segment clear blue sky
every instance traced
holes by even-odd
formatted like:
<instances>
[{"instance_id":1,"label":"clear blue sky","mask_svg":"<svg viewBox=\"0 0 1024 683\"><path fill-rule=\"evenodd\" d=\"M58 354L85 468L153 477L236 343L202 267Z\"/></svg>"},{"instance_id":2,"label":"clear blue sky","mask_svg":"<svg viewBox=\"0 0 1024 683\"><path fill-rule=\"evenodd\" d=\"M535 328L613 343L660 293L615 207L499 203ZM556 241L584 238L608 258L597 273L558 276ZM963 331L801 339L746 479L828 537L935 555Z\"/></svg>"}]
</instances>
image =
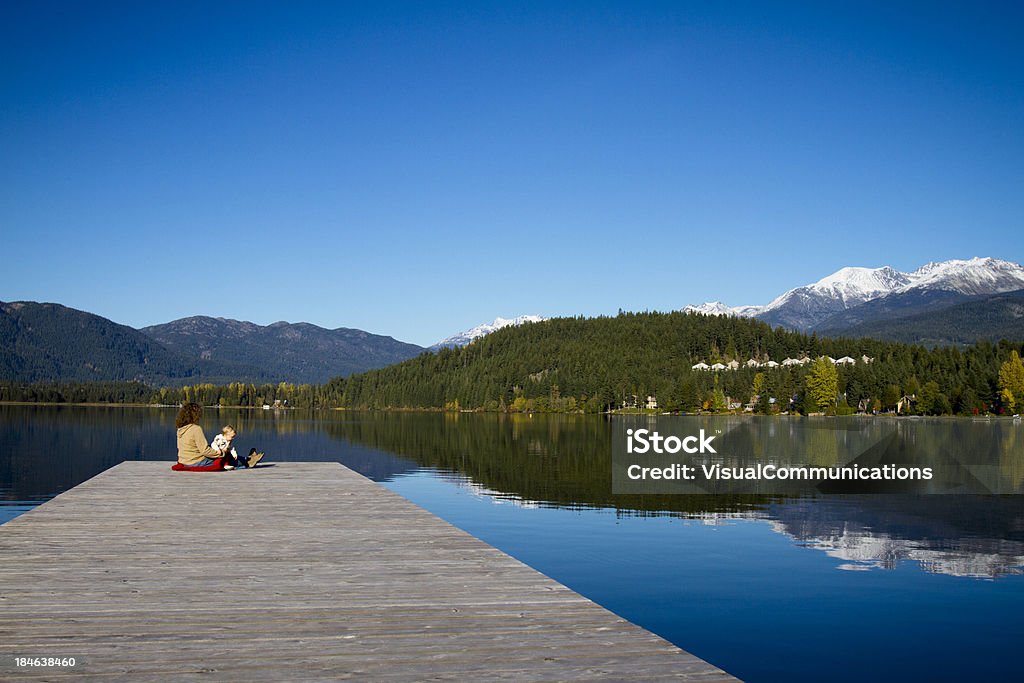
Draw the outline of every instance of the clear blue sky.
<instances>
[{"instance_id":1,"label":"clear blue sky","mask_svg":"<svg viewBox=\"0 0 1024 683\"><path fill-rule=\"evenodd\" d=\"M424 345L495 316L615 313L618 308L667 310L710 299L757 304L845 265L916 267L927 261L987 255L1024 262L1024 13L1021 4L959 3L549 3L20 3L7 1L0 11L0 299L56 301L138 327L198 313L268 323L280 319L359 328Z\"/></svg>"}]
</instances>

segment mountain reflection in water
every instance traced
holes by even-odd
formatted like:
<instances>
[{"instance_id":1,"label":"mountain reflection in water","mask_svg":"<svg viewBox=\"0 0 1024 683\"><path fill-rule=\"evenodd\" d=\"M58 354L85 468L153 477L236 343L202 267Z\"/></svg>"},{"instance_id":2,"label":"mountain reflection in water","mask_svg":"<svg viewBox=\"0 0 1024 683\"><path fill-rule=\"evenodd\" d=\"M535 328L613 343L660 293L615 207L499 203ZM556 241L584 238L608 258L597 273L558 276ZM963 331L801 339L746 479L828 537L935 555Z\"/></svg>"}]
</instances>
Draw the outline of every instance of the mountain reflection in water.
<instances>
[{"instance_id":1,"label":"mountain reflection in water","mask_svg":"<svg viewBox=\"0 0 1024 683\"><path fill-rule=\"evenodd\" d=\"M868 495L782 502L771 505L766 515L775 530L792 538L803 546L824 551L829 556L846 561L837 568L850 570L893 569L903 560L915 561L923 571L965 577L988 578L1024 573L1024 506L1010 497Z\"/></svg>"},{"instance_id":2,"label":"mountain reflection in water","mask_svg":"<svg viewBox=\"0 0 1024 683\"><path fill-rule=\"evenodd\" d=\"M414 472L430 471L486 497L520 506L612 509L624 516L670 516L719 522L735 519L762 519L803 547L819 550L840 561L839 569L891 569L908 560L927 572L982 579L1024 573L1024 496L950 495L821 495L792 498L762 495L613 495L610 476L612 419L598 417L406 413L273 412L207 409L202 423L209 437L228 421L237 427L244 451L252 444L268 451L276 461L338 461L379 482ZM0 515L5 508L8 518L126 459L174 460L173 409L0 406ZM917 421L909 435L918 456L930 448L967 447L977 426L966 421ZM1003 420L996 427L1005 431L991 457L991 472L1018 482L1024 479L1024 439L1018 426ZM812 440L820 459L826 434L809 420L779 420L761 424L773 434L784 432L789 440ZM749 418L702 418L701 425L736 430Z\"/></svg>"}]
</instances>

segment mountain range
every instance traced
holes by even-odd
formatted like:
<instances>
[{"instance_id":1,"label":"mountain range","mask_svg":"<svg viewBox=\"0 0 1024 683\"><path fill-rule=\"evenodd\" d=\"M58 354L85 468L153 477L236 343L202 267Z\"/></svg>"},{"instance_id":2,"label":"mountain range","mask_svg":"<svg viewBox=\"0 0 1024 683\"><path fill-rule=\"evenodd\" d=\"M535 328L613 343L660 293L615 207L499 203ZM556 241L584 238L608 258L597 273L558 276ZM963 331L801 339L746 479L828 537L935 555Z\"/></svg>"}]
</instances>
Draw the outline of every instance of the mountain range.
<instances>
[{"instance_id":1,"label":"mountain range","mask_svg":"<svg viewBox=\"0 0 1024 683\"><path fill-rule=\"evenodd\" d=\"M196 316L157 325L141 328L142 333L171 351L188 358L235 363L270 372L276 378L296 383L320 383L329 379L384 366L413 357L424 351L422 347L360 330L347 328L326 329L309 323L276 322L266 326L231 319Z\"/></svg>"},{"instance_id":2,"label":"mountain range","mask_svg":"<svg viewBox=\"0 0 1024 683\"><path fill-rule=\"evenodd\" d=\"M323 383L334 377L386 366L415 356L425 351L422 347L355 329L341 328L330 330L312 324L279 322L266 326L234 320L197 316L137 330L94 314L51 303L22 302L0 303L0 379L28 382L134 380L157 385L177 385L191 383L262 382Z\"/></svg>"},{"instance_id":3,"label":"mountain range","mask_svg":"<svg viewBox=\"0 0 1024 683\"><path fill-rule=\"evenodd\" d=\"M888 266L878 268L846 267L814 283L788 290L765 305L732 307L717 301L683 308L684 312L752 317L791 329L834 335L860 335L870 329L873 336L910 341L925 341L925 339L908 339L905 327L908 318L914 318L915 325L927 325L927 315L940 315L948 307L957 306L961 318L975 318L982 314L970 312L975 308L992 312L998 308L1006 325L987 324L984 335L961 334L956 342L951 338L931 339L940 343L959 343L994 337L1020 338L1015 332L1014 297L989 302L990 297L1024 289L1024 265L989 257L929 263L911 272L902 272Z\"/></svg>"},{"instance_id":4,"label":"mountain range","mask_svg":"<svg viewBox=\"0 0 1024 683\"><path fill-rule=\"evenodd\" d=\"M137 380L149 383L181 384L196 381L202 376L218 377L237 368L181 357L135 329L86 312L50 303L15 302L0 304L0 379L29 382L40 381L76 381Z\"/></svg>"},{"instance_id":5,"label":"mountain range","mask_svg":"<svg viewBox=\"0 0 1024 683\"><path fill-rule=\"evenodd\" d=\"M264 326L249 322L201 316L135 329L87 312L54 303L0 302L0 379L22 382L135 380L163 386L197 383L264 382L318 383L404 361L425 352L466 345L497 330L547 320L535 315L496 319L443 339L429 349L353 328L326 329L309 323L279 322ZM933 344L968 344L981 339L1024 340L1024 266L990 257L928 264L908 273L887 266L879 268L846 267L814 283L789 290L765 305L731 307L717 301L683 308L684 312L757 318L776 326L827 336L869 337L905 342Z\"/></svg>"}]
</instances>

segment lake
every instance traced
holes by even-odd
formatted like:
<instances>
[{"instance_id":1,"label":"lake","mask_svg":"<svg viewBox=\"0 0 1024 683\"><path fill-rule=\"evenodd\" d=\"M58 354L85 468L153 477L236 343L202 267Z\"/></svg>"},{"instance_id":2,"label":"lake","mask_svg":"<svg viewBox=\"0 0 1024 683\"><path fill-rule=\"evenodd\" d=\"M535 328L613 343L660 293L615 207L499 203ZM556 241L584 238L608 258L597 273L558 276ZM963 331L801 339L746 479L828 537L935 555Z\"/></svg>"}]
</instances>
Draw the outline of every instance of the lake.
<instances>
[{"instance_id":1,"label":"lake","mask_svg":"<svg viewBox=\"0 0 1024 683\"><path fill-rule=\"evenodd\" d=\"M226 422L237 426L239 452L258 446L273 461L339 461L611 610L748 681L799 680L1006 680L1020 677L1014 651L1024 634L1024 497L1017 495L802 494L772 495L745 492L715 495L616 495L611 492L612 432L619 417L206 410L201 424L209 438ZM0 522L6 521L123 460L175 460L174 409L0 406ZM899 424L899 443L914 447L918 460L950 443L966 449L996 429L999 447L985 453L987 473L1010 488L1024 486L1024 428L1009 421L919 420ZM825 423L781 418L721 418L728 429L784 429L795 438ZM240 472L208 476L250 476Z\"/></svg>"}]
</instances>

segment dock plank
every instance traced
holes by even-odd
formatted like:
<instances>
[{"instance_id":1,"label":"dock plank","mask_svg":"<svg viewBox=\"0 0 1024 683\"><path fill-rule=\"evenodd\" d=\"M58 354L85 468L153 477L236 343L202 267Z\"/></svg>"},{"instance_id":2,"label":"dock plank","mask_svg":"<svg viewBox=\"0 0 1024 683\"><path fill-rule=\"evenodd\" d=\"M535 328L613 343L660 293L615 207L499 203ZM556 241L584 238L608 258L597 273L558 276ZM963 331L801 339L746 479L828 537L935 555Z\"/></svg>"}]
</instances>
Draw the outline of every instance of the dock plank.
<instances>
[{"instance_id":1,"label":"dock plank","mask_svg":"<svg viewBox=\"0 0 1024 683\"><path fill-rule=\"evenodd\" d=\"M734 681L730 675L618 616L379 485L336 463L281 463L248 471L210 474L172 473L166 463L124 462L0 527L0 674L13 680L60 680L74 676L105 680L236 680L259 681L304 680L653 680ZM15 667L14 657L76 657L74 669Z\"/></svg>"}]
</instances>

